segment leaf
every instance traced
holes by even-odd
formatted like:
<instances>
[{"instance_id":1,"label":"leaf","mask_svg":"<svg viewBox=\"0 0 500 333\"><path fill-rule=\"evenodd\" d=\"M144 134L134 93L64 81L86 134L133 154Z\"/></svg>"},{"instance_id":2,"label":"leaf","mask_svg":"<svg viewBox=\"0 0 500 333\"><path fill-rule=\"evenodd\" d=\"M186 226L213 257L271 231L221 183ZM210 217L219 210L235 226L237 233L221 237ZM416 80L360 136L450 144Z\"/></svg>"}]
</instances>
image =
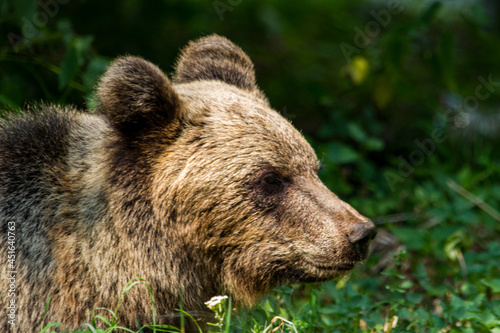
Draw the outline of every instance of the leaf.
<instances>
[{"instance_id":1,"label":"leaf","mask_svg":"<svg viewBox=\"0 0 500 333\"><path fill-rule=\"evenodd\" d=\"M483 310L479 315L479 319L482 324L487 327L492 327L499 326L500 324L500 320L498 320L492 312L487 310L485 311Z\"/></svg>"},{"instance_id":2,"label":"leaf","mask_svg":"<svg viewBox=\"0 0 500 333\"><path fill-rule=\"evenodd\" d=\"M353 84L358 85L364 82L367 77L369 73L369 69L370 65L366 58L359 56L357 56L352 59L352 61L342 69L342 72L348 76L352 80Z\"/></svg>"},{"instance_id":3,"label":"leaf","mask_svg":"<svg viewBox=\"0 0 500 333\"><path fill-rule=\"evenodd\" d=\"M415 320L420 320L425 321L429 320L430 315L429 314L428 312L421 308L419 308L414 312L413 316Z\"/></svg>"},{"instance_id":4,"label":"leaf","mask_svg":"<svg viewBox=\"0 0 500 333\"><path fill-rule=\"evenodd\" d=\"M63 90L74 77L78 69L78 56L77 51L73 44L70 44L66 52L65 56L61 65L61 71L59 75L59 84L58 86L59 90Z\"/></svg>"},{"instance_id":5,"label":"leaf","mask_svg":"<svg viewBox=\"0 0 500 333\"><path fill-rule=\"evenodd\" d=\"M462 308L466 308L466 303L460 298L453 294L452 293L450 300L450 304L453 309Z\"/></svg>"},{"instance_id":6,"label":"leaf","mask_svg":"<svg viewBox=\"0 0 500 333\"><path fill-rule=\"evenodd\" d=\"M69 45L75 35L71 25L71 22L67 19L62 19L57 22L57 31L62 34L62 38L65 43L65 44Z\"/></svg>"},{"instance_id":7,"label":"leaf","mask_svg":"<svg viewBox=\"0 0 500 333\"><path fill-rule=\"evenodd\" d=\"M482 279L481 282L484 285L490 288L491 288L493 293L500 293L500 279L494 279L490 280Z\"/></svg>"},{"instance_id":8,"label":"leaf","mask_svg":"<svg viewBox=\"0 0 500 333\"><path fill-rule=\"evenodd\" d=\"M384 147L384 143L382 140L375 138L369 137L371 138L367 138L363 143L363 144L366 148L367 149L371 151L379 151L383 149Z\"/></svg>"},{"instance_id":9,"label":"leaf","mask_svg":"<svg viewBox=\"0 0 500 333\"><path fill-rule=\"evenodd\" d=\"M277 313L278 311L277 305L275 300L271 298L268 298L265 303L262 307L266 312L271 313Z\"/></svg>"},{"instance_id":10,"label":"leaf","mask_svg":"<svg viewBox=\"0 0 500 333\"><path fill-rule=\"evenodd\" d=\"M318 312L325 315L330 315L342 313L344 311L341 311L337 305L331 304L332 305L325 306L319 309Z\"/></svg>"},{"instance_id":11,"label":"leaf","mask_svg":"<svg viewBox=\"0 0 500 333\"><path fill-rule=\"evenodd\" d=\"M432 321L432 325L436 330L437 331L441 331L446 325L445 320L442 318L436 315L432 315L430 319L431 323Z\"/></svg>"},{"instance_id":12,"label":"leaf","mask_svg":"<svg viewBox=\"0 0 500 333\"><path fill-rule=\"evenodd\" d=\"M337 143L332 143L327 146L327 157L330 162L338 164L347 163L351 163L357 161L360 157L358 153L351 148L343 144Z\"/></svg>"},{"instance_id":13,"label":"leaf","mask_svg":"<svg viewBox=\"0 0 500 333\"><path fill-rule=\"evenodd\" d=\"M81 36L83 37L78 37L74 39L74 46L77 53L78 66L81 66L89 52L90 46L93 40L93 36Z\"/></svg>"},{"instance_id":14,"label":"leaf","mask_svg":"<svg viewBox=\"0 0 500 333\"><path fill-rule=\"evenodd\" d=\"M467 310L465 306L459 306L455 308L451 311L451 313L457 320L461 320L466 316L467 312Z\"/></svg>"},{"instance_id":15,"label":"leaf","mask_svg":"<svg viewBox=\"0 0 500 333\"><path fill-rule=\"evenodd\" d=\"M85 72L82 76L85 87L88 89L92 88L96 84L98 77L102 75L105 71L108 65L109 61L101 57L96 57L91 59L87 67L86 68Z\"/></svg>"},{"instance_id":16,"label":"leaf","mask_svg":"<svg viewBox=\"0 0 500 333\"><path fill-rule=\"evenodd\" d=\"M65 56L61 65L61 71L59 77L59 90L63 90L74 77L78 70L84 63L85 59L89 52L90 46L93 40L93 36L84 36L82 37L75 37L69 42Z\"/></svg>"},{"instance_id":17,"label":"leaf","mask_svg":"<svg viewBox=\"0 0 500 333\"><path fill-rule=\"evenodd\" d=\"M408 281L403 281L400 286L400 287L404 289L408 289L412 287L413 287L413 283L412 282L407 280Z\"/></svg>"},{"instance_id":18,"label":"leaf","mask_svg":"<svg viewBox=\"0 0 500 333\"><path fill-rule=\"evenodd\" d=\"M49 330L53 327L58 326L62 326L62 324L60 323L51 323L44 327L41 331L41 333L45 333L50 332Z\"/></svg>"},{"instance_id":19,"label":"leaf","mask_svg":"<svg viewBox=\"0 0 500 333\"><path fill-rule=\"evenodd\" d=\"M406 298L410 303L418 305L422 300L423 299L423 295L421 294L414 293L410 293L406 295Z\"/></svg>"},{"instance_id":20,"label":"leaf","mask_svg":"<svg viewBox=\"0 0 500 333\"><path fill-rule=\"evenodd\" d=\"M348 122L347 128L350 136L355 140L359 142L361 142L365 140L367 136L363 129L356 123L352 122L350 122L349 124Z\"/></svg>"},{"instance_id":21,"label":"leaf","mask_svg":"<svg viewBox=\"0 0 500 333\"><path fill-rule=\"evenodd\" d=\"M448 238L445 244L444 251L447 256L450 260L456 261L458 256L461 251L461 250L460 246L463 244L464 240L464 236L463 232L459 230L460 231L457 231Z\"/></svg>"},{"instance_id":22,"label":"leaf","mask_svg":"<svg viewBox=\"0 0 500 333\"><path fill-rule=\"evenodd\" d=\"M397 313L399 318L404 319L411 319L412 315L408 308L402 307Z\"/></svg>"}]
</instances>

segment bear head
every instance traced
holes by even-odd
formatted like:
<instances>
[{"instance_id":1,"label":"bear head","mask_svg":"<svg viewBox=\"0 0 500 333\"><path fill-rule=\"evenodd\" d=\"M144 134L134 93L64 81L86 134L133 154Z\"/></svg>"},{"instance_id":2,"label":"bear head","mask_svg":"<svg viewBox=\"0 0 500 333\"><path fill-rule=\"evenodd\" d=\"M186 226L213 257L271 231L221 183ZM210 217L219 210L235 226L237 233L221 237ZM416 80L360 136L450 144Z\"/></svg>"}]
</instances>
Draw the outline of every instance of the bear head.
<instances>
[{"instance_id":1,"label":"bear head","mask_svg":"<svg viewBox=\"0 0 500 333\"><path fill-rule=\"evenodd\" d=\"M123 147L115 158L118 187L135 186L142 197L147 196L151 213L146 231L156 235L150 245L159 253L184 251L197 268L190 275L210 291L214 284L230 291L237 302L250 305L262 294L281 283L326 281L346 273L367 256L368 243L375 235L375 225L329 190L318 177L320 164L312 148L300 133L283 117L271 108L267 99L257 86L252 62L241 49L225 38L213 34L191 43L181 52L172 81L156 66L138 57L122 57L114 62L102 79L98 90L99 102L98 112L106 118L118 137L115 144ZM190 281L179 282L187 293ZM156 263L172 267L173 263ZM182 268L171 269L173 275ZM131 181L135 177L141 181Z\"/></svg>"}]
</instances>

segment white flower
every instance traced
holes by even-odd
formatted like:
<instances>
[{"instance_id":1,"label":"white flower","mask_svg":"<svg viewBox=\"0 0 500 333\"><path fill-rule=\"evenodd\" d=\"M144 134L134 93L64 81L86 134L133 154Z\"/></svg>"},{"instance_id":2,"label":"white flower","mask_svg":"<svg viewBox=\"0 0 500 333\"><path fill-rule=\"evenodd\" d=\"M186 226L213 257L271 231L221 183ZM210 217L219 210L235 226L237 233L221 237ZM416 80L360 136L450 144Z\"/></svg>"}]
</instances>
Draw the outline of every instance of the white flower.
<instances>
[{"instance_id":1,"label":"white flower","mask_svg":"<svg viewBox=\"0 0 500 333\"><path fill-rule=\"evenodd\" d=\"M208 301L204 303L211 309L214 309L217 305L221 304L223 300L228 299L228 296L214 296Z\"/></svg>"}]
</instances>

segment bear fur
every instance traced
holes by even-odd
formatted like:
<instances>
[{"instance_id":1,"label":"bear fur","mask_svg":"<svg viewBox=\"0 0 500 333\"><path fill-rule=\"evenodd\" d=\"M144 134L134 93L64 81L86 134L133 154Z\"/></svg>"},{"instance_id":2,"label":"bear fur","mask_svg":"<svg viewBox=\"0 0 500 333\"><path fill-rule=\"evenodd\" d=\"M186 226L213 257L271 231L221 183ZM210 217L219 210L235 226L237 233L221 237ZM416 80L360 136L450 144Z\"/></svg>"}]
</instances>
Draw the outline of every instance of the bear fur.
<instances>
[{"instance_id":1,"label":"bear fur","mask_svg":"<svg viewBox=\"0 0 500 333\"><path fill-rule=\"evenodd\" d=\"M290 123L271 108L267 99L257 86L252 62L242 50L225 38L213 35L190 43L180 55L172 81L156 66L138 57L121 57L112 63L98 85L98 107L93 113L49 105L27 108L22 115L12 115L0 122L0 252L3 262L1 267L0 328L3 332L28 332L40 328L45 303L52 297L44 323L59 322L71 329L80 328L93 308L114 309L124 287L134 277L144 278L153 290L157 316L165 322L176 316L181 300L184 309L196 313L207 311L204 301L228 291L237 305L249 306L274 287L286 283L323 281L335 278L350 270L367 256L367 244L375 232L374 225L324 186L317 175L320 165L313 150L303 137ZM151 322L151 300L145 288L133 287L126 295L118 313L118 321L121 326L137 329L137 322ZM9 323L5 308L15 299L15 325ZM9 296L9 279L13 274L15 278L14 298ZM14 251L7 245L9 232L15 233ZM6 264L8 255L15 253L14 269Z\"/></svg>"}]
</instances>

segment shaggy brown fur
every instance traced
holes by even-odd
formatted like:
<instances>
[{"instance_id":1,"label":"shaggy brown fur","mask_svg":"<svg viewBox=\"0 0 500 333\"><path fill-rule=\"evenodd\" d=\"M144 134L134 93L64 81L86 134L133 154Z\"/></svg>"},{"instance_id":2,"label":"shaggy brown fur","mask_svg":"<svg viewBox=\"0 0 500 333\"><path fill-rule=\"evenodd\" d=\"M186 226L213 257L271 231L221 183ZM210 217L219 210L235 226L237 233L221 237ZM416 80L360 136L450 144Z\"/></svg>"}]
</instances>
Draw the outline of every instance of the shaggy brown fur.
<instances>
[{"instance_id":1,"label":"shaggy brown fur","mask_svg":"<svg viewBox=\"0 0 500 333\"><path fill-rule=\"evenodd\" d=\"M121 57L112 64L99 85L99 107L94 114L50 106L41 106L2 122L0 132L0 216L2 277L6 276L8 222L14 222L16 235L16 297L7 297L7 280L2 278L0 328L4 332L30 332L40 325L45 302L53 296L45 323L62 322L69 328L78 328L92 309L100 307L113 309L127 281L138 276L146 279L154 291L157 314L169 318L179 306L179 293L183 295L183 307L189 311L205 311L204 301L229 290L237 304L250 306L263 294L281 283L321 281L332 279L350 270L366 256L368 240L374 235L374 225L327 189L317 177L319 163L311 147L290 123L269 107L269 103L257 87L252 63L242 50L223 37L210 36L189 44L178 61L174 84L157 67L138 57ZM136 329L136 315L142 322L151 320L150 300L144 288L133 288L127 295L119 313L120 324ZM14 298L17 308L15 325L8 324L5 307Z\"/></svg>"}]
</instances>

